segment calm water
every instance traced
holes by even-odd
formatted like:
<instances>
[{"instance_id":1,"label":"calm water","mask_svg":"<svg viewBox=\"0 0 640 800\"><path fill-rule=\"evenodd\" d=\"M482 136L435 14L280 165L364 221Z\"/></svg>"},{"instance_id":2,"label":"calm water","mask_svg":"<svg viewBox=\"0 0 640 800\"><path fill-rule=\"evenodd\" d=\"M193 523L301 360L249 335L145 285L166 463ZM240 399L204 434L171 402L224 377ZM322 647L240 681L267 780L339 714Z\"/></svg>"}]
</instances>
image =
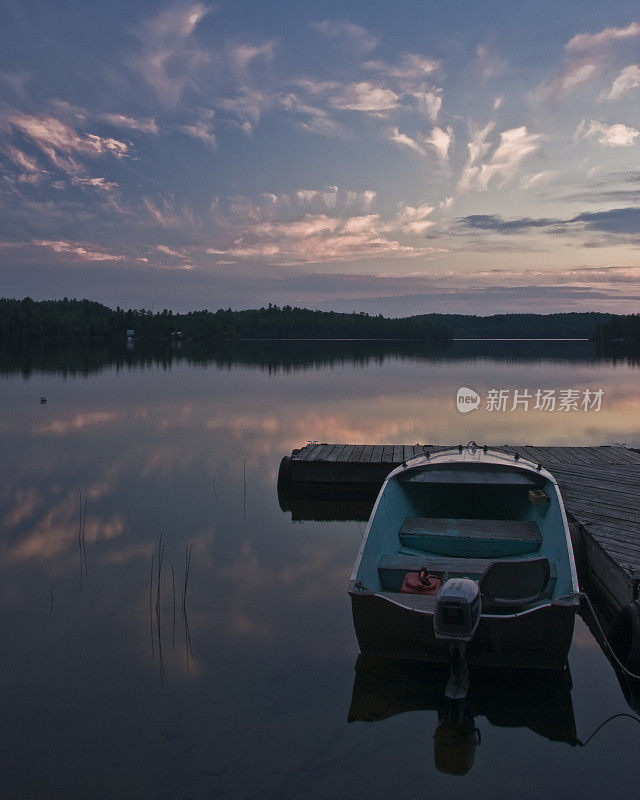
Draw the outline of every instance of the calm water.
<instances>
[{"instance_id":1,"label":"calm water","mask_svg":"<svg viewBox=\"0 0 640 800\"><path fill-rule=\"evenodd\" d=\"M536 798L550 792L556 796L594 798L638 791L640 725L623 718L612 721L583 749L572 741L572 725L583 740L611 713L630 711L615 675L584 623L578 618L570 660L573 688L487 676L473 689L465 724L481 732L472 768L464 777L445 774L432 737L447 710L441 700L442 675L359 663L346 587L364 526L362 522L295 522L279 508L276 483L280 458L308 441L415 443L625 444L640 447L640 372L634 359L598 357L587 343L460 343L439 354L362 345L247 345L235 352L139 358L139 354L30 354L4 359L0 396L2 443L0 600L2 604L0 678L2 703L0 798L304 798L473 797ZM536 389L578 393L603 388L601 408L543 412L532 408ZM465 385L483 397L478 410L462 415L456 408L456 390ZM510 391L508 411L487 411L485 398L491 389ZM532 394L529 408L510 410L514 388ZM186 552L191 554L186 600L183 605Z\"/></svg>"}]
</instances>

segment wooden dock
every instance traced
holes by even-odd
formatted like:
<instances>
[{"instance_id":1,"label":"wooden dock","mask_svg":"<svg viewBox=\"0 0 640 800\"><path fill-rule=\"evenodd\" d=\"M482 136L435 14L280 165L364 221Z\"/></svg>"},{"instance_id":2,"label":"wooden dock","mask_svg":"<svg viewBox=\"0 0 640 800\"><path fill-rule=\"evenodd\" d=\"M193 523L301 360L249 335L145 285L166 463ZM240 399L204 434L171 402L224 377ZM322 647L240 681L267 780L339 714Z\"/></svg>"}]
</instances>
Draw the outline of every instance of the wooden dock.
<instances>
[{"instance_id":1,"label":"wooden dock","mask_svg":"<svg viewBox=\"0 0 640 800\"><path fill-rule=\"evenodd\" d=\"M578 447L544 447L509 445L508 450L542 465L556 477L568 513L581 527L588 558L589 578L611 606L616 609L640 597L640 452L616 446ZM311 442L282 460L279 478L279 495L283 496L292 489L298 493L322 486L332 489L339 496L338 487L347 487L352 492L360 486L365 493L375 489L392 469L407 459L447 448L434 445L366 445L332 444Z\"/></svg>"}]
</instances>

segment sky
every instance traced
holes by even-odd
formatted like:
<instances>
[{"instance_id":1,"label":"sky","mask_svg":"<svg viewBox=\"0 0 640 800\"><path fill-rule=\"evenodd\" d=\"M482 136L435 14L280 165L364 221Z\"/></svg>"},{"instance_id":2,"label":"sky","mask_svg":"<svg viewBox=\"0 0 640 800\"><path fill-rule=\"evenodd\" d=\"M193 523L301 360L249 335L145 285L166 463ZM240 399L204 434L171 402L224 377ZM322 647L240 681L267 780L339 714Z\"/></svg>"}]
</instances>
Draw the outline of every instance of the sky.
<instances>
[{"instance_id":1,"label":"sky","mask_svg":"<svg viewBox=\"0 0 640 800\"><path fill-rule=\"evenodd\" d=\"M0 297L85 298L116 306L175 311L256 308L268 303L399 316L432 312L484 314L511 312L599 311L637 313L640 297L640 13L636 2L542 0L519 6L508 0L442 2L399 0L392 7L380 1L238 0L216 2L127 2L0 0Z\"/></svg>"}]
</instances>

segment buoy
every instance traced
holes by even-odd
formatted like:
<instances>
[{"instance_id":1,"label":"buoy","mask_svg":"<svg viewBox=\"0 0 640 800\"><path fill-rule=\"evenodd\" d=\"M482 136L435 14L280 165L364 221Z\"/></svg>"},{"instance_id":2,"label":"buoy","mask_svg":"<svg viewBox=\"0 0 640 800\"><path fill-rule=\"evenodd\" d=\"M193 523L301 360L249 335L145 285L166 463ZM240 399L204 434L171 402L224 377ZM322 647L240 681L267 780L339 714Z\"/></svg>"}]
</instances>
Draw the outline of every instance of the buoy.
<instances>
[{"instance_id":1,"label":"buoy","mask_svg":"<svg viewBox=\"0 0 640 800\"><path fill-rule=\"evenodd\" d=\"M640 601L634 600L621 609L615 618L610 629L608 639L616 655L628 670L637 674L640 673Z\"/></svg>"}]
</instances>

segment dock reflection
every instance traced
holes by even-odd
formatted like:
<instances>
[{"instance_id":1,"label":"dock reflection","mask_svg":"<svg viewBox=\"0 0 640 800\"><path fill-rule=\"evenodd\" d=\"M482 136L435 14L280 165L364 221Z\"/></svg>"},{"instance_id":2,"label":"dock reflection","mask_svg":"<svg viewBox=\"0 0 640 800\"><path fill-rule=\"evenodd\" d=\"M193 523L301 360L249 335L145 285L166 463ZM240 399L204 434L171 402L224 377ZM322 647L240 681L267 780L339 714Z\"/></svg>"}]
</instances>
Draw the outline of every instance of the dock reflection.
<instances>
[{"instance_id":1,"label":"dock reflection","mask_svg":"<svg viewBox=\"0 0 640 800\"><path fill-rule=\"evenodd\" d=\"M531 672L526 670L473 669L470 690L464 701L450 701L444 695L444 687L449 676L448 666L366 656L360 654L356 662L352 699L348 715L348 722L375 722L408 712L419 711L437 711L438 723L433 734L435 765L439 771L449 774L464 775L472 768L481 739L475 718L482 716L493 726L505 728L526 728L549 741L562 742L574 746L578 744L571 693L572 681L568 666L561 671L535 672L535 680L531 680Z\"/></svg>"},{"instance_id":2,"label":"dock reflection","mask_svg":"<svg viewBox=\"0 0 640 800\"><path fill-rule=\"evenodd\" d=\"M282 512L290 512L292 521L345 521L368 522L381 484L288 484L278 483L278 500Z\"/></svg>"}]
</instances>

